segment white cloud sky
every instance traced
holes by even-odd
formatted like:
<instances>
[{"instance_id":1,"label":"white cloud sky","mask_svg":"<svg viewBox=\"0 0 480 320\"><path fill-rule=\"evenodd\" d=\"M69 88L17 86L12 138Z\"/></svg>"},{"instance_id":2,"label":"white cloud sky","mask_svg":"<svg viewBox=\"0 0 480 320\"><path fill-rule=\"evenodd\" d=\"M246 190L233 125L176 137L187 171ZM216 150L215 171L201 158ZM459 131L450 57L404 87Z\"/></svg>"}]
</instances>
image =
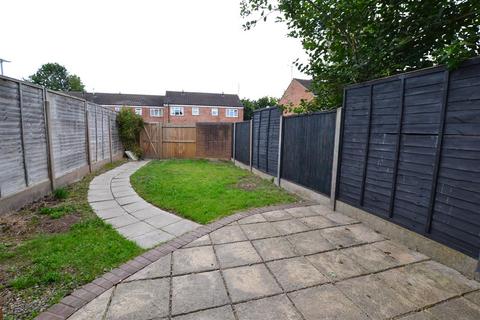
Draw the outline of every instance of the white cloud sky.
<instances>
[{"instance_id":1,"label":"white cloud sky","mask_svg":"<svg viewBox=\"0 0 480 320\"><path fill-rule=\"evenodd\" d=\"M290 81L292 74L292 62L297 58L307 60L299 40L286 37L287 30L284 25L272 22L262 23L252 30L243 32L238 0L176 0L96 1L8 0L2 2L0 8L3 30L0 34L0 57L13 62L4 65L4 75L16 78L26 78L47 62L57 62L66 66L69 71L80 76L89 91L155 94L164 94L165 90L175 90L237 93L240 86L240 97L256 98L266 95L280 97ZM299 72L293 66L293 77L307 77Z\"/></svg>"}]
</instances>

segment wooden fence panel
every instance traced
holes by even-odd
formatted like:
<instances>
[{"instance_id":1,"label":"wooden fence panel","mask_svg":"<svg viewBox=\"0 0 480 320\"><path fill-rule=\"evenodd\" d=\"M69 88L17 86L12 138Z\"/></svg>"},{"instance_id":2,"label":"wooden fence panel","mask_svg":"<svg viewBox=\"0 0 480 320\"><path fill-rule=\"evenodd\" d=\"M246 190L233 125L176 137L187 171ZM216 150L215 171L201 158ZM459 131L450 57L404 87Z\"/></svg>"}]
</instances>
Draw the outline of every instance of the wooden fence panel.
<instances>
[{"instance_id":1,"label":"wooden fence panel","mask_svg":"<svg viewBox=\"0 0 480 320\"><path fill-rule=\"evenodd\" d=\"M250 165L250 121L246 121L242 122L237 122L235 128L236 128L235 137L236 142L235 143L235 160L241 162L246 165Z\"/></svg>"},{"instance_id":2,"label":"wooden fence panel","mask_svg":"<svg viewBox=\"0 0 480 320\"><path fill-rule=\"evenodd\" d=\"M162 158L170 159L171 158L195 158L196 154L196 129L195 125L173 125L169 124L163 126L162 154Z\"/></svg>"},{"instance_id":3,"label":"wooden fence panel","mask_svg":"<svg viewBox=\"0 0 480 320\"><path fill-rule=\"evenodd\" d=\"M196 157L203 158L230 159L232 155L232 124L228 123L197 123L196 130Z\"/></svg>"},{"instance_id":4,"label":"wooden fence panel","mask_svg":"<svg viewBox=\"0 0 480 320\"><path fill-rule=\"evenodd\" d=\"M267 108L255 111L253 118L253 167L266 173L276 176L278 167L278 155L279 135L281 111L279 108L271 107L273 108Z\"/></svg>"}]
</instances>

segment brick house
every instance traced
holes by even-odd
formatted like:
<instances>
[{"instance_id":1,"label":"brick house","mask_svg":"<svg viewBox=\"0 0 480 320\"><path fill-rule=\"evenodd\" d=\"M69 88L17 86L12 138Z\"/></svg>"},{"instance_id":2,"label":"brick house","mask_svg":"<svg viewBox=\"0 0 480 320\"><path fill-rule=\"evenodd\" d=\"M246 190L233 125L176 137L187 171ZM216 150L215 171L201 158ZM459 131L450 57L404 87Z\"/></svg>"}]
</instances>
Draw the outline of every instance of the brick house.
<instances>
[{"instance_id":1,"label":"brick house","mask_svg":"<svg viewBox=\"0 0 480 320\"><path fill-rule=\"evenodd\" d=\"M216 122L236 122L243 121L244 108L238 96L233 94L213 93L185 92L183 91L167 91L165 96L156 95L123 94L103 93L90 93L70 92L70 94L80 97L97 104L109 107L117 111L125 107L132 108L134 112L142 116L145 122L179 123Z\"/></svg>"},{"instance_id":2,"label":"brick house","mask_svg":"<svg viewBox=\"0 0 480 320\"><path fill-rule=\"evenodd\" d=\"M279 101L279 104L288 107L286 108L294 107L298 107L302 100L309 101L313 99L315 95L311 91L312 80L298 79L294 78L292 80ZM289 115L293 113L285 110L283 115Z\"/></svg>"}]
</instances>

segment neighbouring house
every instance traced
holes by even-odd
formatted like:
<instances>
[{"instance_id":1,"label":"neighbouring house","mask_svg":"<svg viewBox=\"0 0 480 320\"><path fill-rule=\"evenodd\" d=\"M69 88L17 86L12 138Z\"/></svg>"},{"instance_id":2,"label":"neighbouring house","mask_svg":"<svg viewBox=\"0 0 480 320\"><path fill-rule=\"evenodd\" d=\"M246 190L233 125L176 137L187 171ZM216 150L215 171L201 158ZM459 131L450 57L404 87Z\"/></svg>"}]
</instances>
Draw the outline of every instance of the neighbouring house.
<instances>
[{"instance_id":1,"label":"neighbouring house","mask_svg":"<svg viewBox=\"0 0 480 320\"><path fill-rule=\"evenodd\" d=\"M310 101L314 98L314 94L311 91L312 80L300 79L293 78L283 95L279 101L279 105L282 105L288 108L284 111L284 115L289 115L293 113L287 109L293 108L299 106L302 100L306 101Z\"/></svg>"},{"instance_id":2,"label":"neighbouring house","mask_svg":"<svg viewBox=\"0 0 480 320\"><path fill-rule=\"evenodd\" d=\"M73 95L95 103L101 105L106 106L118 111L125 107L133 109L135 113L141 115L145 122L178 123L215 122L236 122L243 121L244 108L238 96L234 94L214 93L187 92L183 91L166 91L166 95L153 95L101 93L91 93L69 92Z\"/></svg>"}]
</instances>

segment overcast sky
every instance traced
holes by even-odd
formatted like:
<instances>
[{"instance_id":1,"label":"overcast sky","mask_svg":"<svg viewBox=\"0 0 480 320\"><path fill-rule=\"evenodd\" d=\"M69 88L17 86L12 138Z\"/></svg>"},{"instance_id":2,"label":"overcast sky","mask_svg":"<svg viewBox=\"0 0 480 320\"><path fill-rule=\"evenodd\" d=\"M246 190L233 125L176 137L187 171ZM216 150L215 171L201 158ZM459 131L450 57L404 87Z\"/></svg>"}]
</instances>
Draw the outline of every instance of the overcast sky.
<instances>
[{"instance_id":1,"label":"overcast sky","mask_svg":"<svg viewBox=\"0 0 480 320\"><path fill-rule=\"evenodd\" d=\"M241 97L256 98L266 95L280 97L292 77L292 63L297 57L304 61L306 57L298 40L286 37L287 30L284 25L272 22L260 24L251 31L243 31L238 0L172 0L98 1L6 0L1 3L1 19L4 32L0 32L0 57L13 62L4 65L4 75L16 78L26 78L37 70L43 63L56 62L66 66L69 71L80 76L88 91L157 94L164 94L165 90L177 90L211 92L240 93ZM306 78L294 66L293 77Z\"/></svg>"}]
</instances>

